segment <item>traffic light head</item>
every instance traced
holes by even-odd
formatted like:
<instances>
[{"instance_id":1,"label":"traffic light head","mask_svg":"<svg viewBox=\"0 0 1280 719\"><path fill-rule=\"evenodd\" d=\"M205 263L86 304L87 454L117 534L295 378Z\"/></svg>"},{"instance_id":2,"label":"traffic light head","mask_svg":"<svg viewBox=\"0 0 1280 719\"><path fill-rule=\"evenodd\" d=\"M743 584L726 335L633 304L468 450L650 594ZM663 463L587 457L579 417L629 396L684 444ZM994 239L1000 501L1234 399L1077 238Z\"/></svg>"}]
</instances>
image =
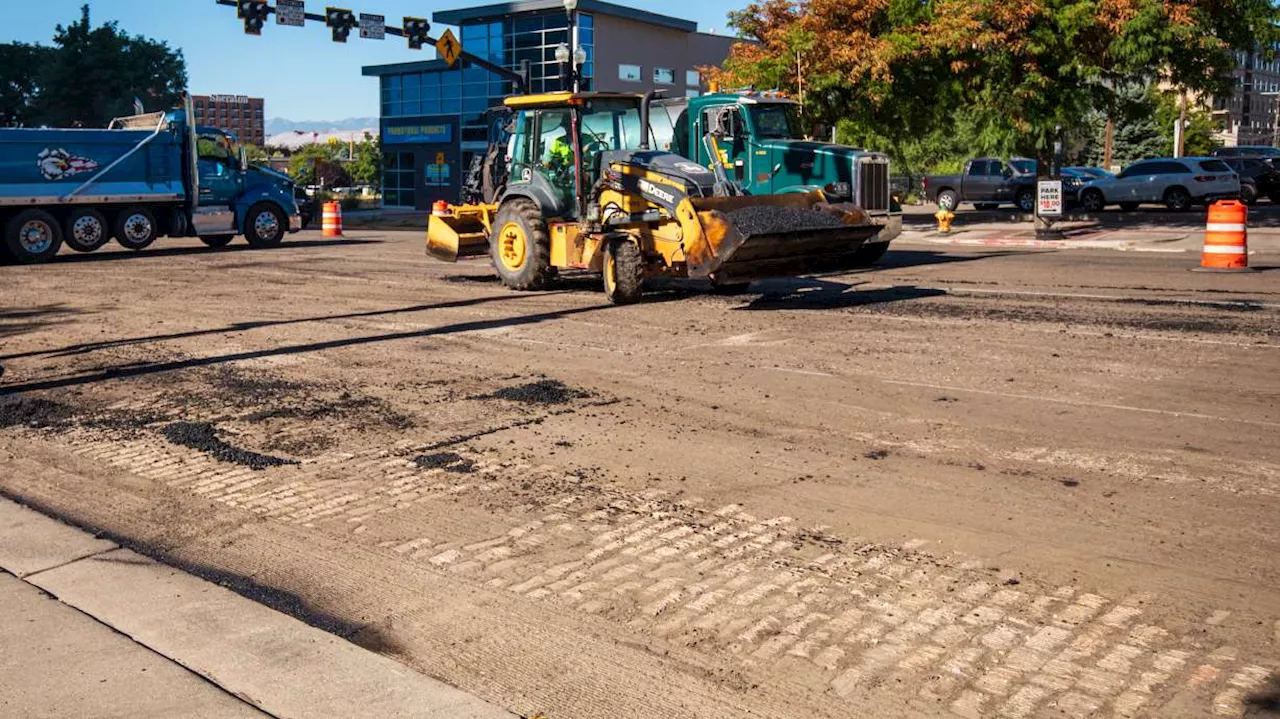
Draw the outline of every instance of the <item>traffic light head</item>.
<instances>
[{"instance_id":1,"label":"traffic light head","mask_svg":"<svg viewBox=\"0 0 1280 719\"><path fill-rule=\"evenodd\" d=\"M331 28L333 41L345 43L352 29L358 24L352 11L333 7L327 7L325 13L325 24Z\"/></svg>"},{"instance_id":2,"label":"traffic light head","mask_svg":"<svg viewBox=\"0 0 1280 719\"><path fill-rule=\"evenodd\" d=\"M269 13L267 0L237 0L237 15L243 20L245 33L253 35L260 35Z\"/></svg>"},{"instance_id":3,"label":"traffic light head","mask_svg":"<svg viewBox=\"0 0 1280 719\"><path fill-rule=\"evenodd\" d=\"M410 49L421 50L426 41L430 30L430 24L425 18L407 17L403 17L403 31Z\"/></svg>"}]
</instances>

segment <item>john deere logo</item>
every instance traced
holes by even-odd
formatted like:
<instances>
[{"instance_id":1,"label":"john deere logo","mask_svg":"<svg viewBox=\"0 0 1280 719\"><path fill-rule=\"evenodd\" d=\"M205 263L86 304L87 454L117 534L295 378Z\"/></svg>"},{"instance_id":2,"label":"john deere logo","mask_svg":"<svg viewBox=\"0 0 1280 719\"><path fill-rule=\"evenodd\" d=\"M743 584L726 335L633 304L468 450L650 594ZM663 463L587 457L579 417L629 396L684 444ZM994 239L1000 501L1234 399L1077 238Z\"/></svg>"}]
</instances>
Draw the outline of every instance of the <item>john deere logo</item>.
<instances>
[{"instance_id":1,"label":"john deere logo","mask_svg":"<svg viewBox=\"0 0 1280 719\"><path fill-rule=\"evenodd\" d=\"M662 189L647 180L641 179L639 183L640 192L653 196L670 204L674 204L675 198L674 194L668 191Z\"/></svg>"}]
</instances>

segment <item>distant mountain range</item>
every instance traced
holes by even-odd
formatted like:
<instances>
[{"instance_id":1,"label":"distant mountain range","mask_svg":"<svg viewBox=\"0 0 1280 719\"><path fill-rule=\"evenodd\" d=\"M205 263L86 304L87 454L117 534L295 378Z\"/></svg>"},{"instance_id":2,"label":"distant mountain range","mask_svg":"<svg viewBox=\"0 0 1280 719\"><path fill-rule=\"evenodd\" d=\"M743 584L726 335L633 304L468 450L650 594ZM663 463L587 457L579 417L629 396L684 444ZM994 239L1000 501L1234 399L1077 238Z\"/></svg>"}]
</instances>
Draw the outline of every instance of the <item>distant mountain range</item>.
<instances>
[{"instance_id":1,"label":"distant mountain range","mask_svg":"<svg viewBox=\"0 0 1280 719\"><path fill-rule=\"evenodd\" d=\"M269 136L296 130L308 132L343 131L359 130L378 127L380 121L375 117L362 117L331 121L295 121L284 118L269 118L265 124L265 134Z\"/></svg>"}]
</instances>

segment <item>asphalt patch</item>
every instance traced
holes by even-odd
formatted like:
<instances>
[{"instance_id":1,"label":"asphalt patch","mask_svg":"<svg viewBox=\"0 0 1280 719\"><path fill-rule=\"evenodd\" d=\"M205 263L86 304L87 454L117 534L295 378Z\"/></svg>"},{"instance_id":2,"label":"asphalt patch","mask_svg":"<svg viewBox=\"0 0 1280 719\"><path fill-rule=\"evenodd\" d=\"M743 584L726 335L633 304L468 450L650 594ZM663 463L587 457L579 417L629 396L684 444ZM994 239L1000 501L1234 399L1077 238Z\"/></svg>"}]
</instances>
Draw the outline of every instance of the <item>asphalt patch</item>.
<instances>
[{"instance_id":1,"label":"asphalt patch","mask_svg":"<svg viewBox=\"0 0 1280 719\"><path fill-rule=\"evenodd\" d=\"M572 388L557 380L545 379L535 382L501 389L489 395L485 395L479 398L486 399L499 399L527 404L546 405L556 405L565 404L577 399L583 399L593 396L589 392Z\"/></svg>"},{"instance_id":2,"label":"asphalt patch","mask_svg":"<svg viewBox=\"0 0 1280 719\"><path fill-rule=\"evenodd\" d=\"M841 217L830 212L789 208L773 207L765 205L745 207L725 213L739 231L746 236L840 228L846 226Z\"/></svg>"},{"instance_id":3,"label":"asphalt patch","mask_svg":"<svg viewBox=\"0 0 1280 719\"><path fill-rule=\"evenodd\" d=\"M255 470L262 470L270 467L301 464L297 461L266 455L235 447L217 437L217 429L209 423L177 422L162 428L161 433L172 443L202 452L220 461L245 466Z\"/></svg>"},{"instance_id":4,"label":"asphalt patch","mask_svg":"<svg viewBox=\"0 0 1280 719\"><path fill-rule=\"evenodd\" d=\"M0 401L0 428L23 426L34 428L42 428L62 426L69 422L74 413L71 407L57 402L41 398L17 397L19 398Z\"/></svg>"},{"instance_id":5,"label":"asphalt patch","mask_svg":"<svg viewBox=\"0 0 1280 719\"><path fill-rule=\"evenodd\" d=\"M440 452L438 453L419 455L413 459L414 464L420 469L442 469L449 472L465 474L473 473L475 469L474 462L456 453L450 452Z\"/></svg>"}]
</instances>

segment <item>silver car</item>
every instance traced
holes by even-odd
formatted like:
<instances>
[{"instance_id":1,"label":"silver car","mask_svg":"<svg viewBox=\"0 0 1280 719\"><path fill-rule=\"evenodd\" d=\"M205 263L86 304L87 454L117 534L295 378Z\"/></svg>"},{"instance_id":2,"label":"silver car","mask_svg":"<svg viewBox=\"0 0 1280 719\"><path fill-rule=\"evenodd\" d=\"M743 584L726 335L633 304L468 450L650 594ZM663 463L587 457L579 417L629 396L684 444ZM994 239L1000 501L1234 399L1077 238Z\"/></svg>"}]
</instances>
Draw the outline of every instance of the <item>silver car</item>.
<instances>
[{"instance_id":1,"label":"silver car","mask_svg":"<svg viewBox=\"0 0 1280 719\"><path fill-rule=\"evenodd\" d=\"M1184 211L1194 203L1208 203L1218 199L1238 198L1240 194L1240 181L1235 172L1221 159L1206 157L1185 157L1144 160L1130 165L1116 177L1100 179L1085 183L1079 190L1079 202L1085 210L1091 212L1099 211L1110 205L1119 205L1122 210L1131 211L1143 203L1161 203L1173 211Z\"/></svg>"}]
</instances>

